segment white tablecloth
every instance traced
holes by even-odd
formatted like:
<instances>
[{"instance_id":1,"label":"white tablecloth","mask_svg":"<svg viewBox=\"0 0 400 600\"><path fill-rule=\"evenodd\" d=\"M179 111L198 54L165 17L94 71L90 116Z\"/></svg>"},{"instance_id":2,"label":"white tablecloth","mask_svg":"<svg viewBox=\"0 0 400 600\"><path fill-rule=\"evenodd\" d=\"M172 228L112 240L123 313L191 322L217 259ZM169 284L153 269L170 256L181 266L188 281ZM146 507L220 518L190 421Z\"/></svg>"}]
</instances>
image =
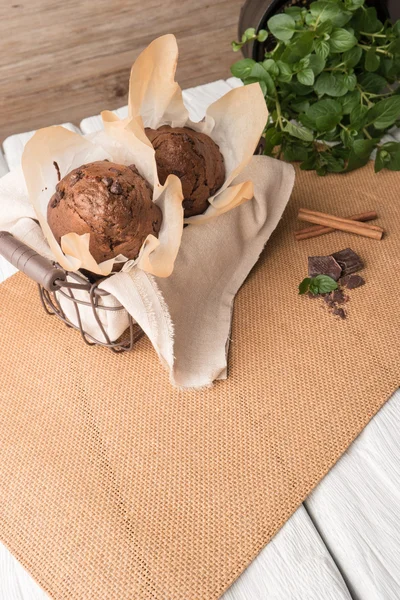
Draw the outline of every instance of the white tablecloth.
<instances>
[{"instance_id":1,"label":"white tablecloth","mask_svg":"<svg viewBox=\"0 0 400 600\"><path fill-rule=\"evenodd\" d=\"M238 580L224 595L224 600L362 600L400 600L400 392L396 392L331 471ZM49 600L47 596L8 550L0 542L0 600ZM230 89L242 84L237 80L232 78L183 91L184 97L193 119L201 119L208 105ZM0 176L19 164L23 147L33 132L10 136L3 144L4 155L0 152ZM79 130L87 134L102 127L100 117L95 116L82 120ZM0 282L14 273L15 269L0 257ZM126 115L126 107L116 111L121 117ZM69 128L80 131L71 124L64 124Z\"/></svg>"}]
</instances>

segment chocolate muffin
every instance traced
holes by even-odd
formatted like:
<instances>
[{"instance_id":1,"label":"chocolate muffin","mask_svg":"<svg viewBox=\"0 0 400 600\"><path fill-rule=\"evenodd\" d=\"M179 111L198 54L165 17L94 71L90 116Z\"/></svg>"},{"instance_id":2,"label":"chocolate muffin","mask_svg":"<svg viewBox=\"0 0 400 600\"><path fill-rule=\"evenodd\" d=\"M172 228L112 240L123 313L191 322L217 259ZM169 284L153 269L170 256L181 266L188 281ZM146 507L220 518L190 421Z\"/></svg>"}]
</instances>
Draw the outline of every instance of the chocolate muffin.
<instances>
[{"instance_id":1,"label":"chocolate muffin","mask_svg":"<svg viewBox=\"0 0 400 600\"><path fill-rule=\"evenodd\" d=\"M203 213L209 207L208 198L216 193L225 180L225 171L224 160L217 144L208 136L186 127L180 128L172 128L168 126L163 126L156 130L147 128L146 133L155 150L155 156L160 183L164 184L169 174L174 174L181 179L184 198L183 204L185 218Z\"/></svg>"},{"instance_id":2,"label":"chocolate muffin","mask_svg":"<svg viewBox=\"0 0 400 600\"><path fill-rule=\"evenodd\" d=\"M97 262L102 262L122 254L129 259L135 259L138 255L141 247L148 234L158 235L162 220L161 209L152 202L152 191L149 185L138 172L134 165L125 166L105 161L97 161L80 167L70 172L57 184L55 193L49 201L47 213L48 224L59 244L63 235L73 232L80 235L90 233L90 251Z\"/></svg>"}]
</instances>

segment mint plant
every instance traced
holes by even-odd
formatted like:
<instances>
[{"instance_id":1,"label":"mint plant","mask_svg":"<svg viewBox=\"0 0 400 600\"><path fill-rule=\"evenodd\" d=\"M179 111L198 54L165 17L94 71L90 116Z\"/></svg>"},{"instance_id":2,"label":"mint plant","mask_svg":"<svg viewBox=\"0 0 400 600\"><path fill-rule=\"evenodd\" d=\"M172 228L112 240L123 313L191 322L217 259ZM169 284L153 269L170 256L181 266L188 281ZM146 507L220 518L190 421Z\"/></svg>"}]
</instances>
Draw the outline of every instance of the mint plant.
<instances>
[{"instance_id":1,"label":"mint plant","mask_svg":"<svg viewBox=\"0 0 400 600\"><path fill-rule=\"evenodd\" d=\"M234 52L253 39L264 42L268 38L272 43L262 62L247 58L236 62L231 68L232 74L242 80L245 85L256 82L260 83L269 111L269 116L264 133L265 143L264 154L292 161L301 161L301 169L314 170L319 174L347 172L360 168L368 162L372 151L376 148L375 172L383 169L400 170L400 142L381 143L381 137L394 125L400 126L400 21L383 23L378 19L376 9L365 6L365 0L319 0L310 4L309 8L293 6L285 9L283 13L272 16L267 23L267 30L247 29L240 42L232 42Z\"/></svg>"}]
</instances>

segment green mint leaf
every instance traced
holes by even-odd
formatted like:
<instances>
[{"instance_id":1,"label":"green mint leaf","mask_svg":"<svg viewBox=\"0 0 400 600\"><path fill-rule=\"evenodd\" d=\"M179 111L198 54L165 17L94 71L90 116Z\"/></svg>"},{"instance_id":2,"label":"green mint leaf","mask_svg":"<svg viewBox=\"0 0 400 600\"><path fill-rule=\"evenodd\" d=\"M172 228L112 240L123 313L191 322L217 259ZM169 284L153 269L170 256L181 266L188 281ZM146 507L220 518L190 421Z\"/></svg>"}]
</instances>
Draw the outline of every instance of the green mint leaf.
<instances>
[{"instance_id":1,"label":"green mint leaf","mask_svg":"<svg viewBox=\"0 0 400 600\"><path fill-rule=\"evenodd\" d=\"M309 291L315 296L319 294L319 286L316 284L312 282L311 282L309 286ZM317 168L317 174L322 175L324 174L323 170Z\"/></svg>"},{"instance_id":2,"label":"green mint leaf","mask_svg":"<svg viewBox=\"0 0 400 600\"><path fill-rule=\"evenodd\" d=\"M318 156L317 152L315 152L312 154L305 160L301 163L300 168L303 170L312 170L316 169L318 160Z\"/></svg>"},{"instance_id":3,"label":"green mint leaf","mask_svg":"<svg viewBox=\"0 0 400 600\"><path fill-rule=\"evenodd\" d=\"M356 155L360 158L365 158L369 159L371 153L376 146L378 140L374 139L360 139L354 141L353 146L353 150Z\"/></svg>"},{"instance_id":4,"label":"green mint leaf","mask_svg":"<svg viewBox=\"0 0 400 600\"><path fill-rule=\"evenodd\" d=\"M269 73L273 76L275 77L279 75L279 68L275 60L271 59L267 59L262 62L262 64L263 68Z\"/></svg>"},{"instance_id":5,"label":"green mint leaf","mask_svg":"<svg viewBox=\"0 0 400 600\"><path fill-rule=\"evenodd\" d=\"M315 40L314 45L316 54L322 58L324 61L328 58L330 51L330 47L328 42L323 40Z\"/></svg>"},{"instance_id":6,"label":"green mint leaf","mask_svg":"<svg viewBox=\"0 0 400 600\"><path fill-rule=\"evenodd\" d=\"M330 49L332 53L340 53L345 52L353 48L357 43L357 39L351 32L347 30L342 28L338 28L333 31L330 37L329 42Z\"/></svg>"},{"instance_id":7,"label":"green mint leaf","mask_svg":"<svg viewBox=\"0 0 400 600\"><path fill-rule=\"evenodd\" d=\"M332 97L339 97L344 95L348 92L348 88L346 84L344 79L344 75L339 73L334 73L322 72L316 81L315 86L315 90L319 96L328 95Z\"/></svg>"},{"instance_id":8,"label":"green mint leaf","mask_svg":"<svg viewBox=\"0 0 400 600\"><path fill-rule=\"evenodd\" d=\"M330 21L336 17L340 13L340 9L339 5L333 2L329 1L325 1L321 0L316 2L311 3L310 7L310 11L313 17L317 19L322 23L326 21Z\"/></svg>"},{"instance_id":9,"label":"green mint leaf","mask_svg":"<svg viewBox=\"0 0 400 600\"><path fill-rule=\"evenodd\" d=\"M320 56L316 54L311 54L308 58L309 62L308 64L309 68L311 68L313 72L315 77L319 75L324 69L326 66L326 61Z\"/></svg>"},{"instance_id":10,"label":"green mint leaf","mask_svg":"<svg viewBox=\"0 0 400 600\"><path fill-rule=\"evenodd\" d=\"M360 61L363 54L363 49L358 46L354 46L354 47L344 53L342 58L347 68L354 68Z\"/></svg>"},{"instance_id":11,"label":"green mint leaf","mask_svg":"<svg viewBox=\"0 0 400 600\"><path fill-rule=\"evenodd\" d=\"M316 29L316 34L317 32L318 37L320 37L324 34L330 34L332 31L334 27L331 21L327 21L323 22L319 22Z\"/></svg>"},{"instance_id":12,"label":"green mint leaf","mask_svg":"<svg viewBox=\"0 0 400 600\"><path fill-rule=\"evenodd\" d=\"M356 30L368 33L375 33L381 30L384 25L378 20L376 8L370 7L359 11L355 14L352 20L352 25Z\"/></svg>"},{"instance_id":13,"label":"green mint leaf","mask_svg":"<svg viewBox=\"0 0 400 600\"><path fill-rule=\"evenodd\" d=\"M306 57L312 52L314 41L315 36L315 32L311 31L307 31L297 37L297 39L288 45L283 53L282 52L281 60L287 63L292 65L297 62Z\"/></svg>"},{"instance_id":14,"label":"green mint leaf","mask_svg":"<svg viewBox=\"0 0 400 600\"><path fill-rule=\"evenodd\" d=\"M346 169L346 173L360 168L368 163L370 159L370 155L372 151L377 144L379 140L355 140L351 149L349 156L348 163Z\"/></svg>"},{"instance_id":15,"label":"green mint leaf","mask_svg":"<svg viewBox=\"0 0 400 600\"><path fill-rule=\"evenodd\" d=\"M332 20L332 24L336 27L341 28L345 26L353 17L353 13L350 11L342 11ZM339 3L341 1L340 0L337 2ZM330 1L334 1L336 0L332 0Z\"/></svg>"},{"instance_id":16,"label":"green mint leaf","mask_svg":"<svg viewBox=\"0 0 400 600\"><path fill-rule=\"evenodd\" d=\"M283 152L285 160L292 162L308 160L310 153L313 149L310 143L302 142L288 138L286 141Z\"/></svg>"},{"instance_id":17,"label":"green mint leaf","mask_svg":"<svg viewBox=\"0 0 400 600\"><path fill-rule=\"evenodd\" d=\"M400 142L389 142L382 145L378 150L376 159L375 164L375 171L378 172L382 168L386 168L393 171L400 171Z\"/></svg>"},{"instance_id":18,"label":"green mint leaf","mask_svg":"<svg viewBox=\"0 0 400 600\"><path fill-rule=\"evenodd\" d=\"M363 87L365 91L372 93L378 94L382 92L386 86L386 82L385 78L380 75L376 73L362 73L358 78L359 84Z\"/></svg>"},{"instance_id":19,"label":"green mint leaf","mask_svg":"<svg viewBox=\"0 0 400 600\"><path fill-rule=\"evenodd\" d=\"M307 117L315 124L318 131L328 131L336 126L342 120L342 106L339 101L331 99L324 99L312 104L307 112Z\"/></svg>"},{"instance_id":20,"label":"green mint leaf","mask_svg":"<svg viewBox=\"0 0 400 600\"><path fill-rule=\"evenodd\" d=\"M252 59L247 58L234 63L231 67L231 71L232 75L241 79L244 79L250 76L251 71L253 67L257 62Z\"/></svg>"},{"instance_id":21,"label":"green mint leaf","mask_svg":"<svg viewBox=\"0 0 400 600\"><path fill-rule=\"evenodd\" d=\"M344 96L340 97L339 100L341 102L343 114L347 115L350 114L353 109L357 106L361 105L361 96L359 90L354 91L349 93Z\"/></svg>"},{"instance_id":22,"label":"green mint leaf","mask_svg":"<svg viewBox=\"0 0 400 600\"><path fill-rule=\"evenodd\" d=\"M240 51L242 44L239 43L235 41L232 41L231 44L233 51L236 52Z\"/></svg>"},{"instance_id":23,"label":"green mint leaf","mask_svg":"<svg viewBox=\"0 0 400 600\"><path fill-rule=\"evenodd\" d=\"M303 113L299 115L298 119L302 125L311 130L315 130L316 128L316 122L308 116L308 110L307 113Z\"/></svg>"},{"instance_id":24,"label":"green mint leaf","mask_svg":"<svg viewBox=\"0 0 400 600\"><path fill-rule=\"evenodd\" d=\"M389 128L397 121L400 116L400 96L397 95L383 100L377 103L368 111L367 118L367 122L374 125L375 128L380 130Z\"/></svg>"},{"instance_id":25,"label":"green mint leaf","mask_svg":"<svg viewBox=\"0 0 400 600\"><path fill-rule=\"evenodd\" d=\"M345 74L343 78L343 81L349 91L354 91L357 84L357 79L355 74Z\"/></svg>"},{"instance_id":26,"label":"green mint leaf","mask_svg":"<svg viewBox=\"0 0 400 600\"><path fill-rule=\"evenodd\" d=\"M365 57L365 67L366 71L373 72L377 71L380 65L380 58L378 54L377 56L376 49L377 48L372 48L366 52Z\"/></svg>"},{"instance_id":27,"label":"green mint leaf","mask_svg":"<svg viewBox=\"0 0 400 600\"><path fill-rule=\"evenodd\" d=\"M312 131L307 128L295 123L288 122L283 130L287 132L291 135L301 140L310 142L314 140L314 135Z\"/></svg>"},{"instance_id":28,"label":"green mint leaf","mask_svg":"<svg viewBox=\"0 0 400 600\"><path fill-rule=\"evenodd\" d=\"M336 125L341 120L342 116L342 106L338 100L332 100L330 97L312 104L307 112L307 116L314 122L320 117L326 117L333 116L336 120Z\"/></svg>"},{"instance_id":29,"label":"green mint leaf","mask_svg":"<svg viewBox=\"0 0 400 600\"><path fill-rule=\"evenodd\" d=\"M302 295L308 292L311 280L311 278L306 278L299 284L298 289L299 287L299 294Z\"/></svg>"},{"instance_id":30,"label":"green mint leaf","mask_svg":"<svg viewBox=\"0 0 400 600\"><path fill-rule=\"evenodd\" d=\"M257 35L257 40L262 43L263 42L267 40L268 36L268 32L265 30L259 30L258 34Z\"/></svg>"},{"instance_id":31,"label":"green mint leaf","mask_svg":"<svg viewBox=\"0 0 400 600\"><path fill-rule=\"evenodd\" d=\"M293 74L291 69L289 65L288 65L282 61L279 60L275 62L279 69L279 74L277 77L278 81L286 83L291 81Z\"/></svg>"},{"instance_id":32,"label":"green mint leaf","mask_svg":"<svg viewBox=\"0 0 400 600\"><path fill-rule=\"evenodd\" d=\"M365 126L368 109L366 106L357 103L350 113L350 123L352 127L357 130L361 129Z\"/></svg>"},{"instance_id":33,"label":"green mint leaf","mask_svg":"<svg viewBox=\"0 0 400 600\"><path fill-rule=\"evenodd\" d=\"M295 32L296 24L295 20L290 15L286 14L279 14L275 15L268 20L267 24L270 31L278 40L286 41L290 40L293 36Z\"/></svg>"},{"instance_id":34,"label":"green mint leaf","mask_svg":"<svg viewBox=\"0 0 400 600\"><path fill-rule=\"evenodd\" d=\"M359 8L364 5L365 0L345 0L345 8L350 11L355 11Z\"/></svg>"},{"instance_id":35,"label":"green mint leaf","mask_svg":"<svg viewBox=\"0 0 400 600\"><path fill-rule=\"evenodd\" d=\"M319 275L311 279L310 288L315 286L318 290L318 293L321 294L328 293L338 288L337 282L328 275Z\"/></svg>"},{"instance_id":36,"label":"green mint leaf","mask_svg":"<svg viewBox=\"0 0 400 600\"><path fill-rule=\"evenodd\" d=\"M313 70L311 68L307 68L297 73L297 77L298 81L304 85L312 86L314 83L314 79L315 79Z\"/></svg>"},{"instance_id":37,"label":"green mint leaf","mask_svg":"<svg viewBox=\"0 0 400 600\"><path fill-rule=\"evenodd\" d=\"M247 40L250 40L254 38L256 33L256 32L255 28L249 28L245 30L244 35Z\"/></svg>"},{"instance_id":38,"label":"green mint leaf","mask_svg":"<svg viewBox=\"0 0 400 600\"><path fill-rule=\"evenodd\" d=\"M296 20L301 20L301 17L303 9L301 7L297 6L291 6L284 9L285 14L287 14L291 16Z\"/></svg>"},{"instance_id":39,"label":"green mint leaf","mask_svg":"<svg viewBox=\"0 0 400 600\"><path fill-rule=\"evenodd\" d=\"M250 78L264 82L269 95L275 94L275 85L272 78L270 73L265 69L262 63L255 63L252 68L250 74Z\"/></svg>"},{"instance_id":40,"label":"green mint leaf","mask_svg":"<svg viewBox=\"0 0 400 600\"><path fill-rule=\"evenodd\" d=\"M309 101L305 99L306 100L300 100L297 102L291 102L290 107L293 110L298 113L302 113L307 111L310 107L310 105Z\"/></svg>"}]
</instances>

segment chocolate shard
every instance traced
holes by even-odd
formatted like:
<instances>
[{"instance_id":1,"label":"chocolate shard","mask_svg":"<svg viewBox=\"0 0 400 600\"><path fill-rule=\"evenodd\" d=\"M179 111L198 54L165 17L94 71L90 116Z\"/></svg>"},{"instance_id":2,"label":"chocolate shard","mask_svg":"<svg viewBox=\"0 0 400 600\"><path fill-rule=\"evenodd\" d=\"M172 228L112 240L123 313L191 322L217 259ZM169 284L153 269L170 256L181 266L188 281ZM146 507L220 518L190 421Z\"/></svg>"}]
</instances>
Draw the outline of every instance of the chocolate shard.
<instances>
[{"instance_id":1,"label":"chocolate shard","mask_svg":"<svg viewBox=\"0 0 400 600\"><path fill-rule=\"evenodd\" d=\"M352 250L352 249L348 248L341 251L332 254L332 256L337 262L340 266L342 270L342 276L349 275L358 271L364 268L364 264L360 257Z\"/></svg>"},{"instance_id":2,"label":"chocolate shard","mask_svg":"<svg viewBox=\"0 0 400 600\"><path fill-rule=\"evenodd\" d=\"M340 279L340 284L348 289L354 289L359 287L365 284L365 280L359 275L355 274L351 274L345 276Z\"/></svg>"},{"instance_id":3,"label":"chocolate shard","mask_svg":"<svg viewBox=\"0 0 400 600\"><path fill-rule=\"evenodd\" d=\"M310 278L320 275L327 275L336 281L340 278L342 271L340 266L333 256L314 256L312 257L308 257L308 273Z\"/></svg>"},{"instance_id":4,"label":"chocolate shard","mask_svg":"<svg viewBox=\"0 0 400 600\"><path fill-rule=\"evenodd\" d=\"M342 308L335 308L333 311L333 313L334 315L339 317L342 319L346 319L347 317L345 310Z\"/></svg>"},{"instance_id":5,"label":"chocolate shard","mask_svg":"<svg viewBox=\"0 0 400 600\"><path fill-rule=\"evenodd\" d=\"M331 292L332 301L338 304L342 304L346 301L345 296L343 291L339 289L338 289Z\"/></svg>"}]
</instances>

